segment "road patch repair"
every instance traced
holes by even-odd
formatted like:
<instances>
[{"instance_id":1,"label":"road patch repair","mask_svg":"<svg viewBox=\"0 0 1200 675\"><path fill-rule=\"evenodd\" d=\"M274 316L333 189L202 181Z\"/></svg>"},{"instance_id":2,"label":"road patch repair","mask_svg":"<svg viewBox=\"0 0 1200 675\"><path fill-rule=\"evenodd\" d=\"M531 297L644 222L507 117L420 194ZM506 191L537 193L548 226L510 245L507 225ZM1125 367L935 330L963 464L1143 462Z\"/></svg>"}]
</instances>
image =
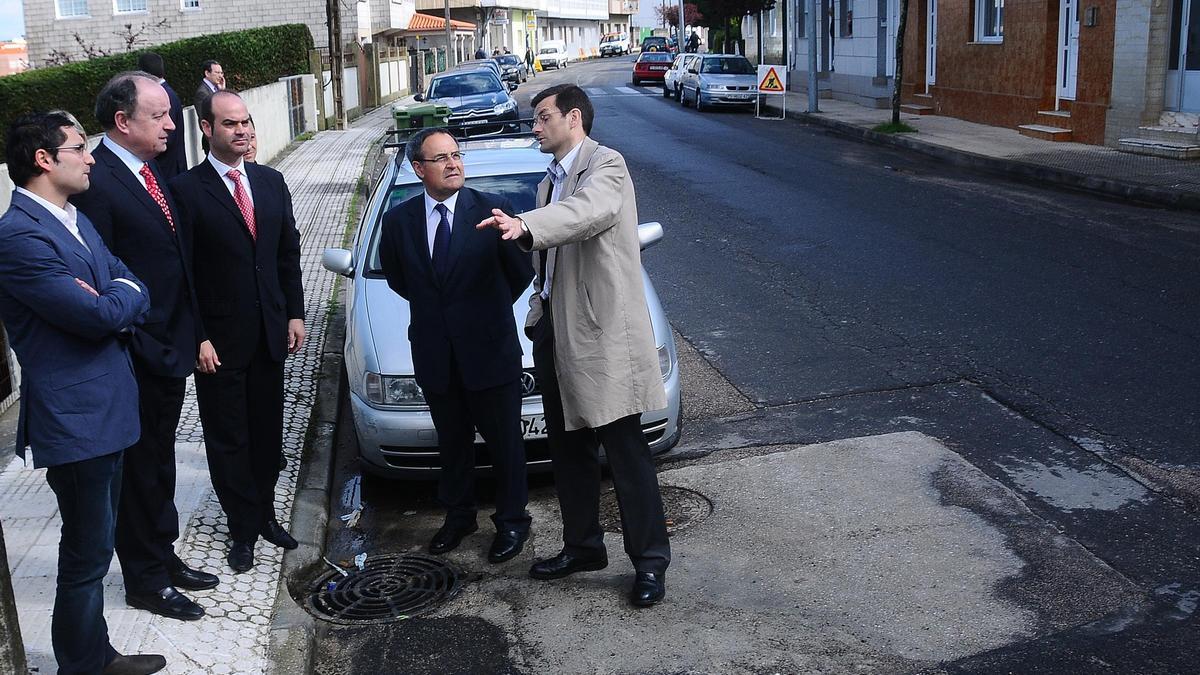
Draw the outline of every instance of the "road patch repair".
<instances>
[{"instance_id":1,"label":"road patch repair","mask_svg":"<svg viewBox=\"0 0 1200 675\"><path fill-rule=\"evenodd\" d=\"M525 575L531 561L559 551L559 520L553 490L543 487L530 496L535 533L523 555L506 565L487 566L472 538L446 558L471 576L459 593L428 615L394 623L351 627L326 624L328 638L316 657L315 673L586 672L648 673L817 672L916 672L1147 606L1149 600L1141 589L1027 509L1021 499L931 436L910 431L816 444L753 448L753 455L723 460L719 453L686 466L662 470L659 482L692 520L673 534L667 601L649 611L630 608L624 598L632 573L618 534L608 534L609 568L553 582L536 582ZM434 509L424 509L398 530L398 549L418 552L441 519Z\"/></svg>"}]
</instances>

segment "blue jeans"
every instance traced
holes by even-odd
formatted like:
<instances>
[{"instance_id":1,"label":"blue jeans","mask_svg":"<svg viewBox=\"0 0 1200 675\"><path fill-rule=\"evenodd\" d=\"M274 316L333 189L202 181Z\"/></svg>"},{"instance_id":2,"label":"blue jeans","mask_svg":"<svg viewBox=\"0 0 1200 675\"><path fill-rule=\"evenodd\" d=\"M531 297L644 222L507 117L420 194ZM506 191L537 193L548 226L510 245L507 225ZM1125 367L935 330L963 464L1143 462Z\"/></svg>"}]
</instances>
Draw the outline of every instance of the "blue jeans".
<instances>
[{"instance_id":1,"label":"blue jeans","mask_svg":"<svg viewBox=\"0 0 1200 675\"><path fill-rule=\"evenodd\" d=\"M56 495L62 522L58 564L57 587L52 620L52 644L60 675L80 673L99 674L117 654L109 642L107 627L103 614L103 581L113 557L115 524L121 485L123 451L108 455L51 467L47 470L47 481Z\"/></svg>"}]
</instances>

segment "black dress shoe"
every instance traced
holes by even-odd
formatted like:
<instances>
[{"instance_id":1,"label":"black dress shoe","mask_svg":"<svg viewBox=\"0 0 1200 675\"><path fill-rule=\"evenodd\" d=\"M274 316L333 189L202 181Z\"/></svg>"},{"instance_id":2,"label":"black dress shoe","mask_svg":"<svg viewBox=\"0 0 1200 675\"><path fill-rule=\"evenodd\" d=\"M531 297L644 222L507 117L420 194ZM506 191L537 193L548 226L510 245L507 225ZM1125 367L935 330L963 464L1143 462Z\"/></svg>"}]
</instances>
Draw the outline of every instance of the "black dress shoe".
<instances>
[{"instance_id":1,"label":"black dress shoe","mask_svg":"<svg viewBox=\"0 0 1200 675\"><path fill-rule=\"evenodd\" d=\"M219 584L219 578L215 575L184 566L169 573L169 577L173 586L180 589L195 591L206 590L214 588Z\"/></svg>"},{"instance_id":2,"label":"black dress shoe","mask_svg":"<svg viewBox=\"0 0 1200 675\"><path fill-rule=\"evenodd\" d=\"M230 567L237 573L245 572L251 569L254 565L254 543L245 543L233 542L228 553L227 560Z\"/></svg>"},{"instance_id":3,"label":"black dress shoe","mask_svg":"<svg viewBox=\"0 0 1200 675\"><path fill-rule=\"evenodd\" d=\"M524 544L528 537L528 531L511 530L497 531L488 553L488 562L493 563L500 563L512 559L522 551Z\"/></svg>"},{"instance_id":4,"label":"black dress shoe","mask_svg":"<svg viewBox=\"0 0 1200 675\"><path fill-rule=\"evenodd\" d=\"M596 556L582 557L574 556L565 552L561 552L556 557L533 563L528 574L534 579L547 580L562 578L577 572L586 571L594 571L604 569L608 563L606 554L602 553Z\"/></svg>"},{"instance_id":5,"label":"black dress shoe","mask_svg":"<svg viewBox=\"0 0 1200 675\"><path fill-rule=\"evenodd\" d=\"M265 525L261 533L263 539L275 545L288 550L293 550L298 547L298 543L279 523L276 519L272 518Z\"/></svg>"},{"instance_id":6,"label":"black dress shoe","mask_svg":"<svg viewBox=\"0 0 1200 675\"><path fill-rule=\"evenodd\" d=\"M164 656L152 654L139 654L137 655L118 655L102 670L102 675L149 675L165 668L166 662Z\"/></svg>"},{"instance_id":7,"label":"black dress shoe","mask_svg":"<svg viewBox=\"0 0 1200 675\"><path fill-rule=\"evenodd\" d=\"M157 592L147 593L126 593L126 603L133 607L146 610L164 617L186 621L197 620L204 616L204 609L182 594L172 586L168 586Z\"/></svg>"},{"instance_id":8,"label":"black dress shoe","mask_svg":"<svg viewBox=\"0 0 1200 675\"><path fill-rule=\"evenodd\" d=\"M630 595L630 599L633 605L640 607L648 607L658 603L665 597L665 574L638 571Z\"/></svg>"},{"instance_id":9,"label":"black dress shoe","mask_svg":"<svg viewBox=\"0 0 1200 675\"><path fill-rule=\"evenodd\" d=\"M471 522L464 524L455 524L447 523L443 525L433 537L428 547L428 551L433 554L442 554L453 550L458 547L464 537L474 532L478 529L477 523Z\"/></svg>"}]
</instances>

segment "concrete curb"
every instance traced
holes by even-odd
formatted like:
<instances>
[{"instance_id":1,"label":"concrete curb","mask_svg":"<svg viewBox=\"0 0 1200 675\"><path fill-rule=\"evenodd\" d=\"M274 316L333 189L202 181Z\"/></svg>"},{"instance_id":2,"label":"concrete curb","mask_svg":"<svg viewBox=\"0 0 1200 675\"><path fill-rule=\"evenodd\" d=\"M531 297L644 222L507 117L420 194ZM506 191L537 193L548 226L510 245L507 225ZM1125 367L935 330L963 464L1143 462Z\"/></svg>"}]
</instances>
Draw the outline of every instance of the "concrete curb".
<instances>
[{"instance_id":1,"label":"concrete curb","mask_svg":"<svg viewBox=\"0 0 1200 675\"><path fill-rule=\"evenodd\" d=\"M344 381L341 375L343 364L342 348L345 333L344 306L340 297L335 296L330 310L318 375L317 391L298 477L289 531L298 540L299 548L284 553L271 626L268 657L270 661L269 673L276 675L308 674L312 672L312 653L316 636L316 621L296 600L305 592L301 585L320 567L329 516L329 503L338 410Z\"/></svg>"},{"instance_id":2,"label":"concrete curb","mask_svg":"<svg viewBox=\"0 0 1200 675\"><path fill-rule=\"evenodd\" d=\"M1042 184L1050 183L1071 189L1112 197L1179 209L1200 210L1200 194L1142 184L1008 159L987 156L921 141L908 134L883 134L861 126L830 118L819 113L788 111L787 117L828 128L840 135L866 142L915 151L953 165L1006 176L1031 183Z\"/></svg>"}]
</instances>

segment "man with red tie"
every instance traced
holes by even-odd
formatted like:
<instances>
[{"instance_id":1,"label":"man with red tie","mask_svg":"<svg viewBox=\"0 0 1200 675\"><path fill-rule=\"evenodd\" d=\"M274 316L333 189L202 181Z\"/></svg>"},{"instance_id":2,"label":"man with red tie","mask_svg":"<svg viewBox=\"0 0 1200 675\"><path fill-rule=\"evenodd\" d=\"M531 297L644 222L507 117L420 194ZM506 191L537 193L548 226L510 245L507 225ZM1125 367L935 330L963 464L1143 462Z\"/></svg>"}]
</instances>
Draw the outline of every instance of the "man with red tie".
<instances>
[{"instance_id":1,"label":"man with red tie","mask_svg":"<svg viewBox=\"0 0 1200 675\"><path fill-rule=\"evenodd\" d=\"M178 514L175 504L175 435L184 399L186 378L193 369L200 331L188 262L189 233L182 225L154 158L164 150L173 125L169 98L158 78L139 70L116 74L99 92L94 113L106 134L93 152L95 161L88 190L70 199L88 217L110 250L148 287L151 306L143 325L134 329L130 343L139 392L141 438L126 450L116 529L116 552L121 564L127 603L176 620L201 619L205 610L178 590L207 590L219 584L217 576L187 567L174 552L174 542L179 536Z\"/></svg>"},{"instance_id":2,"label":"man with red tie","mask_svg":"<svg viewBox=\"0 0 1200 675\"><path fill-rule=\"evenodd\" d=\"M207 339L200 344L196 376L196 388L212 482L227 518L230 540L228 563L235 572L247 571L254 565L254 547L258 538L290 550L298 544L278 522L273 505L282 454L284 360L302 347L305 334L299 234L295 224L290 193L279 171L245 160L253 125L245 104L236 93L222 89L201 102L200 123L211 150L207 159L170 182L185 227L194 236L193 265L201 321Z\"/></svg>"}]
</instances>

